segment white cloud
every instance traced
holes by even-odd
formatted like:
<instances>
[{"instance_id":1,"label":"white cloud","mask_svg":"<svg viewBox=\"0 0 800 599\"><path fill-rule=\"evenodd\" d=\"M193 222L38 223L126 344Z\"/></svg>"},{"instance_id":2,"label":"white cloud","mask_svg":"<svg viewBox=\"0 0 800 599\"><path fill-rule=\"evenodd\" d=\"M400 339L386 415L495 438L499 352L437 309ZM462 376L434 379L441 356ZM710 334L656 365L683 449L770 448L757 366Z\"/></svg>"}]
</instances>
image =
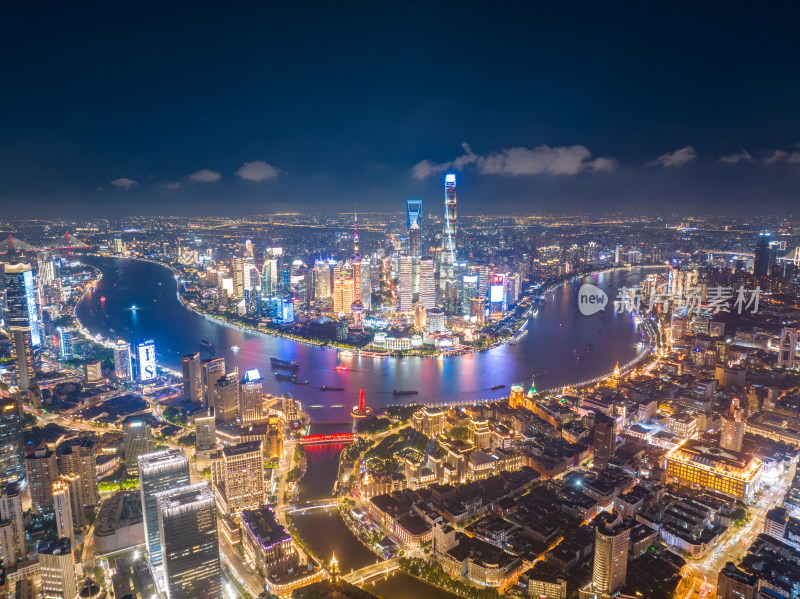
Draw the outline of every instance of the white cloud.
<instances>
[{"instance_id":1,"label":"white cloud","mask_svg":"<svg viewBox=\"0 0 800 599\"><path fill-rule=\"evenodd\" d=\"M250 181L258 182L278 178L279 170L264 161L258 160L251 162L245 162L235 173L243 179Z\"/></svg>"},{"instance_id":2,"label":"white cloud","mask_svg":"<svg viewBox=\"0 0 800 599\"><path fill-rule=\"evenodd\" d=\"M178 182L172 182L170 183L165 183L164 182L163 187L167 189L174 190L180 189L180 183Z\"/></svg>"},{"instance_id":3,"label":"white cloud","mask_svg":"<svg viewBox=\"0 0 800 599\"><path fill-rule=\"evenodd\" d=\"M214 182L218 181L221 177L220 173L206 169L201 169L188 176L192 180L200 182Z\"/></svg>"},{"instance_id":4,"label":"white cloud","mask_svg":"<svg viewBox=\"0 0 800 599\"><path fill-rule=\"evenodd\" d=\"M719 162L730 164L735 164L741 162L745 162L752 163L753 159L750 153L743 149L739 152L723 156L718 159Z\"/></svg>"},{"instance_id":5,"label":"white cloud","mask_svg":"<svg viewBox=\"0 0 800 599\"><path fill-rule=\"evenodd\" d=\"M696 158L697 154L695 150L692 146L686 146L673 152L669 152L662 155L652 162L648 163L648 166L674 167L678 167L690 162Z\"/></svg>"},{"instance_id":6,"label":"white cloud","mask_svg":"<svg viewBox=\"0 0 800 599\"><path fill-rule=\"evenodd\" d=\"M138 184L136 181L128 178L118 178L112 181L111 180L111 185L128 189Z\"/></svg>"},{"instance_id":7,"label":"white cloud","mask_svg":"<svg viewBox=\"0 0 800 599\"><path fill-rule=\"evenodd\" d=\"M764 164L772 164L780 162L786 162L794 164L800 164L800 152L796 151L792 152L788 152L781 150L775 150L772 155L764 159Z\"/></svg>"},{"instance_id":8,"label":"white cloud","mask_svg":"<svg viewBox=\"0 0 800 599\"><path fill-rule=\"evenodd\" d=\"M481 173L513 176L546 174L557 175L573 175L583 172L611 171L618 165L614 159L600 157L590 161L592 154L585 146L579 145L564 147L553 147L542 145L534 148L516 147L506 149L484 156L475 154L466 142L462 144L465 153L451 161L440 163L434 163L428 160L421 161L413 167L414 178L421 179L452 169L459 170L468 165L474 164Z\"/></svg>"}]
</instances>

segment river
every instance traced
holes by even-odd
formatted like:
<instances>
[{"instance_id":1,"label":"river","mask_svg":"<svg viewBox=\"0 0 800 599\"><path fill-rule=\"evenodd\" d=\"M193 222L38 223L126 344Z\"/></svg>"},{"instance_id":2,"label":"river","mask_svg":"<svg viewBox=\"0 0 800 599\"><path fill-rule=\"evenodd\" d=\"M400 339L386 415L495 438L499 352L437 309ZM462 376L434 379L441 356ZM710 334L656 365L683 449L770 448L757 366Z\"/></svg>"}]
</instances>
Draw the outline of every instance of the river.
<instances>
[{"instance_id":1,"label":"river","mask_svg":"<svg viewBox=\"0 0 800 599\"><path fill-rule=\"evenodd\" d=\"M76 308L76 316L92 333L133 342L139 339L154 339L158 363L179 371L183 354L200 350L202 357L224 356L229 370L238 365L239 372L258 367L263 376L265 391L275 394L290 390L303 404L316 424L349 425L349 411L357 402L359 389L364 388L367 404L377 408L400 402L437 403L507 397L510 384L517 382L529 385L534 374L543 374L536 379L537 388L553 388L594 378L610 372L616 363L624 364L636 357L642 334L628 314L615 314L612 308L588 317L580 315L577 308L579 280L562 285L548 295L537 316L528 320L528 333L515 345L507 344L484 352L446 358L441 361L426 357L391 358L339 357L335 350L294 342L288 339L251 333L215 322L185 308L177 298L177 283L170 270L154 263L127 259L88 256L83 259L103 271L102 281ZM629 286L644 278L646 270L637 269L606 272L585 278L603 289L613 301L620 286ZM297 378L311 382L308 386L275 380L268 361L272 356L301 363ZM417 395L394 396L396 389L418 391ZM319 390L322 385L345 388L343 392ZM200 346L200 340L207 340L216 347L211 351ZM349 367L346 371L333 370L340 362ZM506 385L503 389L491 390L494 385Z\"/></svg>"}]
</instances>

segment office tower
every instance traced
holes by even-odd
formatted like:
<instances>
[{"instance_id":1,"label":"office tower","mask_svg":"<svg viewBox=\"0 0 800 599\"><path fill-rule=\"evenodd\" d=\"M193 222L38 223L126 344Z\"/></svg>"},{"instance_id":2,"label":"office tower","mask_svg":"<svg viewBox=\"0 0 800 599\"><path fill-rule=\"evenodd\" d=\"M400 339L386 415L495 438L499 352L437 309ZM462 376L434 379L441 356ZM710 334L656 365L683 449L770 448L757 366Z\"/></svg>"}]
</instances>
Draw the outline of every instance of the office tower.
<instances>
[{"instance_id":1,"label":"office tower","mask_svg":"<svg viewBox=\"0 0 800 599\"><path fill-rule=\"evenodd\" d=\"M461 306L461 313L465 316L470 316L472 308L472 300L478 296L478 274L464 274L461 279L461 293L459 298L459 302Z\"/></svg>"},{"instance_id":2,"label":"office tower","mask_svg":"<svg viewBox=\"0 0 800 599\"><path fill-rule=\"evenodd\" d=\"M745 410L741 409L738 398L733 398L731 404L730 410L723 414L721 427L722 431L720 441L720 448L727 449L737 452L741 452L742 448L742 443L746 425L745 418Z\"/></svg>"},{"instance_id":3,"label":"office tower","mask_svg":"<svg viewBox=\"0 0 800 599\"><path fill-rule=\"evenodd\" d=\"M95 447L95 441L89 437L83 437L78 439L72 439L61 444L56 450L57 466L60 475L76 475L80 478L81 490L80 498L84 507L95 507L100 501L98 486Z\"/></svg>"},{"instance_id":4,"label":"office tower","mask_svg":"<svg viewBox=\"0 0 800 599\"><path fill-rule=\"evenodd\" d=\"M422 217L422 209L423 203L421 199L409 199L407 202L407 231L410 231L413 225L417 224L420 229L423 227Z\"/></svg>"},{"instance_id":5,"label":"office tower","mask_svg":"<svg viewBox=\"0 0 800 599\"><path fill-rule=\"evenodd\" d=\"M456 260L458 255L458 230L457 213L456 190L456 178L455 174L447 174L445 178L445 217L443 235L443 246L444 254L449 255L449 264L453 264Z\"/></svg>"},{"instance_id":6,"label":"office tower","mask_svg":"<svg viewBox=\"0 0 800 599\"><path fill-rule=\"evenodd\" d=\"M56 480L53 484L52 490L54 498L54 510L57 532L59 538L65 538L69 539L71 547L75 547L75 539L72 508L72 504L69 487L67 483L61 480Z\"/></svg>"},{"instance_id":7,"label":"office tower","mask_svg":"<svg viewBox=\"0 0 800 599\"><path fill-rule=\"evenodd\" d=\"M798 335L800 332L796 329L787 327L781 330L778 349L778 358L777 363L778 367L791 368L796 368L800 367L800 356L797 352Z\"/></svg>"},{"instance_id":8,"label":"office tower","mask_svg":"<svg viewBox=\"0 0 800 599\"><path fill-rule=\"evenodd\" d=\"M214 392L217 380L225 375L225 361L222 356L203 360L201 364L201 374L203 389L203 402L205 407L214 407Z\"/></svg>"},{"instance_id":9,"label":"office tower","mask_svg":"<svg viewBox=\"0 0 800 599\"><path fill-rule=\"evenodd\" d=\"M626 582L628 550L629 546L630 528L619 516L606 512L597 517L600 521L597 527L594 554L592 590L601 593L612 594L620 590Z\"/></svg>"},{"instance_id":10,"label":"office tower","mask_svg":"<svg viewBox=\"0 0 800 599\"><path fill-rule=\"evenodd\" d=\"M73 547L68 538L61 538L43 542L38 545L39 562L41 582L41 596L45 599L77 599L77 585L76 572L73 551Z\"/></svg>"},{"instance_id":11,"label":"office tower","mask_svg":"<svg viewBox=\"0 0 800 599\"><path fill-rule=\"evenodd\" d=\"M220 510L223 514L237 515L244 509L254 509L265 503L264 466L263 445L261 441L253 441L225 447L216 453L212 458L211 472L212 476L212 487L215 491Z\"/></svg>"},{"instance_id":12,"label":"office tower","mask_svg":"<svg viewBox=\"0 0 800 599\"><path fill-rule=\"evenodd\" d=\"M19 405L16 398L0 398L0 483L12 483L21 482L25 475L24 458L22 437Z\"/></svg>"},{"instance_id":13,"label":"office tower","mask_svg":"<svg viewBox=\"0 0 800 599\"><path fill-rule=\"evenodd\" d=\"M346 314L350 313L350 308L355 298L355 294L354 281L352 277L352 270L349 265L341 266L337 265L334 269L333 290L333 309L335 314L345 313Z\"/></svg>"},{"instance_id":14,"label":"office tower","mask_svg":"<svg viewBox=\"0 0 800 599\"><path fill-rule=\"evenodd\" d=\"M372 293L371 274L371 263L369 259L362 259L360 263L360 275L359 279L360 283L360 300L364 308L368 313L371 309L371 297Z\"/></svg>"},{"instance_id":15,"label":"office tower","mask_svg":"<svg viewBox=\"0 0 800 599\"><path fill-rule=\"evenodd\" d=\"M238 417L241 423L245 424L253 422L261 422L264 418L262 377L257 369L252 369L245 372L244 377L242 378L238 396Z\"/></svg>"},{"instance_id":16,"label":"office tower","mask_svg":"<svg viewBox=\"0 0 800 599\"><path fill-rule=\"evenodd\" d=\"M755 277L760 278L767 277L772 263L772 254L770 246L770 234L766 233L761 233L758 238L754 254L754 266L753 273Z\"/></svg>"},{"instance_id":17,"label":"office tower","mask_svg":"<svg viewBox=\"0 0 800 599\"><path fill-rule=\"evenodd\" d=\"M162 554L157 501L155 496L161 492L187 486L190 482L188 459L181 449L170 449L139 456L140 495L144 525L146 546L149 554L151 568L155 569L161 565L162 559Z\"/></svg>"},{"instance_id":18,"label":"office tower","mask_svg":"<svg viewBox=\"0 0 800 599\"><path fill-rule=\"evenodd\" d=\"M279 417L278 415L272 414L268 416L268 425L266 443L266 454L268 458L281 460L283 452L283 435Z\"/></svg>"},{"instance_id":19,"label":"office tower","mask_svg":"<svg viewBox=\"0 0 800 599\"><path fill-rule=\"evenodd\" d=\"M216 430L214 410L212 406L207 412L195 417L196 451L208 451L213 449L216 445Z\"/></svg>"},{"instance_id":20,"label":"office tower","mask_svg":"<svg viewBox=\"0 0 800 599\"><path fill-rule=\"evenodd\" d=\"M25 457L25 468L33 510L40 514L52 512L54 503L52 486L58 475L57 470L56 455L44 446L36 449Z\"/></svg>"},{"instance_id":21,"label":"office tower","mask_svg":"<svg viewBox=\"0 0 800 599\"><path fill-rule=\"evenodd\" d=\"M136 343L137 372L139 382L146 384L155 381L157 375L155 349L153 340L142 340Z\"/></svg>"},{"instance_id":22,"label":"office tower","mask_svg":"<svg viewBox=\"0 0 800 599\"><path fill-rule=\"evenodd\" d=\"M245 256L249 257L253 257L254 253L253 252L253 245L252 241L248 239L248 240L245 241Z\"/></svg>"},{"instance_id":23,"label":"office tower","mask_svg":"<svg viewBox=\"0 0 800 599\"><path fill-rule=\"evenodd\" d=\"M185 399L196 404L203 404L201 363L199 351L182 356L182 368L184 392Z\"/></svg>"},{"instance_id":24,"label":"office tower","mask_svg":"<svg viewBox=\"0 0 800 599\"><path fill-rule=\"evenodd\" d=\"M133 373L130 344L123 340L117 340L114 349L114 361L115 375L118 380L128 382L133 382Z\"/></svg>"},{"instance_id":25,"label":"office tower","mask_svg":"<svg viewBox=\"0 0 800 599\"><path fill-rule=\"evenodd\" d=\"M71 329L62 327L57 327L59 357L63 359L68 360L73 358L73 332Z\"/></svg>"},{"instance_id":26,"label":"office tower","mask_svg":"<svg viewBox=\"0 0 800 599\"><path fill-rule=\"evenodd\" d=\"M123 449L125 456L125 464L128 474L136 474L138 471L138 460L141 455L153 453L154 447L152 436L152 431L150 425L140 417L132 417L123 422Z\"/></svg>"},{"instance_id":27,"label":"office tower","mask_svg":"<svg viewBox=\"0 0 800 599\"><path fill-rule=\"evenodd\" d=\"M470 316L476 324L483 324L485 321L485 315L486 311L485 307L486 303L486 298L478 296L472 299L470 303Z\"/></svg>"},{"instance_id":28,"label":"office tower","mask_svg":"<svg viewBox=\"0 0 800 599\"><path fill-rule=\"evenodd\" d=\"M40 356L42 344L39 327L39 319L33 275L29 264L13 262L4 265L4 276L6 295L7 328L10 334L15 356L17 387L26 392L32 383L40 363Z\"/></svg>"},{"instance_id":29,"label":"office tower","mask_svg":"<svg viewBox=\"0 0 800 599\"><path fill-rule=\"evenodd\" d=\"M267 297L270 297L277 292L278 280L278 267L277 260L270 258L265 258L262 267L261 283L262 285L262 294Z\"/></svg>"},{"instance_id":30,"label":"office tower","mask_svg":"<svg viewBox=\"0 0 800 599\"><path fill-rule=\"evenodd\" d=\"M614 454L616 442L615 425L615 420L601 413L595 412L594 439L594 464L598 467L606 467Z\"/></svg>"},{"instance_id":31,"label":"office tower","mask_svg":"<svg viewBox=\"0 0 800 599\"><path fill-rule=\"evenodd\" d=\"M421 246L421 232L418 223L415 222L412 226L408 233L409 255L412 259L412 291L419 294L420 274Z\"/></svg>"},{"instance_id":32,"label":"office tower","mask_svg":"<svg viewBox=\"0 0 800 599\"><path fill-rule=\"evenodd\" d=\"M312 296L314 301L326 300L332 295L331 287L331 274L329 265L326 261L320 260L316 260L312 273L312 279L313 291Z\"/></svg>"},{"instance_id":33,"label":"office tower","mask_svg":"<svg viewBox=\"0 0 800 599\"><path fill-rule=\"evenodd\" d=\"M239 398L239 385L238 374L234 372L225 375L217 379L214 388L214 400L213 404L216 420L222 423L236 421Z\"/></svg>"},{"instance_id":34,"label":"office tower","mask_svg":"<svg viewBox=\"0 0 800 599\"><path fill-rule=\"evenodd\" d=\"M244 273L244 261L240 258L233 258L232 270L233 286L234 290L233 297L236 299L241 299L244 295L245 288Z\"/></svg>"},{"instance_id":35,"label":"office tower","mask_svg":"<svg viewBox=\"0 0 800 599\"><path fill-rule=\"evenodd\" d=\"M413 293L413 262L411 256L400 256L399 260L398 297L398 311L402 313L408 313L412 311Z\"/></svg>"},{"instance_id":36,"label":"office tower","mask_svg":"<svg viewBox=\"0 0 800 599\"><path fill-rule=\"evenodd\" d=\"M27 557L27 552L25 530L22 512L22 505L20 493L17 484L5 484L0 487L0 521L7 523L11 526L11 530L14 550L3 554L4 564L7 567L12 566L18 561L24 561Z\"/></svg>"},{"instance_id":37,"label":"office tower","mask_svg":"<svg viewBox=\"0 0 800 599\"><path fill-rule=\"evenodd\" d=\"M16 564L17 560L13 526L11 522L4 521L0 521L0 556L2 556L3 562L3 567L7 568ZM9 595L4 594L4 598Z\"/></svg>"},{"instance_id":38,"label":"office tower","mask_svg":"<svg viewBox=\"0 0 800 599\"><path fill-rule=\"evenodd\" d=\"M168 599L216 599L222 596L221 575L214 495L204 483L158 493L157 500L158 524Z\"/></svg>"},{"instance_id":39,"label":"office tower","mask_svg":"<svg viewBox=\"0 0 800 599\"><path fill-rule=\"evenodd\" d=\"M427 309L436 308L435 264L432 257L425 257L420 260L419 275L419 302Z\"/></svg>"}]
</instances>

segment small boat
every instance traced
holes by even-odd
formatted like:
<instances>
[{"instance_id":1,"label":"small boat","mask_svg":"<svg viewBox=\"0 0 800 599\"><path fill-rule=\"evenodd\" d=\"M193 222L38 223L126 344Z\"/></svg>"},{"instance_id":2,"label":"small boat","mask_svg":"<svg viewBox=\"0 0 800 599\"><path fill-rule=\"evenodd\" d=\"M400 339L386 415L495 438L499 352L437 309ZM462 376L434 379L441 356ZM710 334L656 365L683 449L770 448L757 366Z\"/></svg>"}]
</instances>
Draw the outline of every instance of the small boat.
<instances>
[{"instance_id":1,"label":"small boat","mask_svg":"<svg viewBox=\"0 0 800 599\"><path fill-rule=\"evenodd\" d=\"M343 364L340 364L336 366L335 365L334 370L341 372L349 370L347 366Z\"/></svg>"},{"instance_id":2,"label":"small boat","mask_svg":"<svg viewBox=\"0 0 800 599\"><path fill-rule=\"evenodd\" d=\"M297 375L288 373L283 372L279 372L275 373L275 375L276 380L284 381L288 381L292 382L296 380L296 376Z\"/></svg>"},{"instance_id":3,"label":"small boat","mask_svg":"<svg viewBox=\"0 0 800 599\"><path fill-rule=\"evenodd\" d=\"M505 388L506 385L502 384L498 384L500 385L494 385L489 388L492 390L496 390Z\"/></svg>"},{"instance_id":4,"label":"small boat","mask_svg":"<svg viewBox=\"0 0 800 599\"><path fill-rule=\"evenodd\" d=\"M332 408L341 409L345 407L341 404L337 404L329 406Z\"/></svg>"},{"instance_id":5,"label":"small boat","mask_svg":"<svg viewBox=\"0 0 800 599\"><path fill-rule=\"evenodd\" d=\"M299 381L295 379L297 378L293 378L291 382L296 385L308 385L309 383L309 381Z\"/></svg>"},{"instance_id":6,"label":"small boat","mask_svg":"<svg viewBox=\"0 0 800 599\"><path fill-rule=\"evenodd\" d=\"M214 344L208 341L208 340L203 339L199 341L199 345L204 348L209 350L214 348Z\"/></svg>"},{"instance_id":7,"label":"small boat","mask_svg":"<svg viewBox=\"0 0 800 599\"><path fill-rule=\"evenodd\" d=\"M230 349L234 352L238 352L240 348L239 347L238 345L232 345Z\"/></svg>"},{"instance_id":8,"label":"small boat","mask_svg":"<svg viewBox=\"0 0 800 599\"><path fill-rule=\"evenodd\" d=\"M322 391L344 391L344 388L340 387L335 387L323 385L319 389Z\"/></svg>"},{"instance_id":9,"label":"small boat","mask_svg":"<svg viewBox=\"0 0 800 599\"><path fill-rule=\"evenodd\" d=\"M339 352L339 356L342 357L350 357L354 355L354 354L352 351L348 350L342 350Z\"/></svg>"},{"instance_id":10,"label":"small boat","mask_svg":"<svg viewBox=\"0 0 800 599\"><path fill-rule=\"evenodd\" d=\"M296 370L300 367L299 363L294 360L290 362L272 357L271 359L271 364L272 368L281 368L289 370Z\"/></svg>"},{"instance_id":11,"label":"small boat","mask_svg":"<svg viewBox=\"0 0 800 599\"><path fill-rule=\"evenodd\" d=\"M418 391L414 390L394 390L393 393L395 395L415 395L419 393Z\"/></svg>"}]
</instances>

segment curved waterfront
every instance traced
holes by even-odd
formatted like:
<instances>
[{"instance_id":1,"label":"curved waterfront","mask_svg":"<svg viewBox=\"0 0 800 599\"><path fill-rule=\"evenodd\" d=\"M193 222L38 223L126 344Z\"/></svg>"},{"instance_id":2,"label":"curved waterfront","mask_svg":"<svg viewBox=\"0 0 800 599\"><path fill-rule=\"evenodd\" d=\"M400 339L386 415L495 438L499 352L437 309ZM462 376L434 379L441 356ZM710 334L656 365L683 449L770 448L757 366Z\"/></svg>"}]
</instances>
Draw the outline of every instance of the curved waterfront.
<instances>
[{"instance_id":1,"label":"curved waterfront","mask_svg":"<svg viewBox=\"0 0 800 599\"><path fill-rule=\"evenodd\" d=\"M240 371L256 367L263 373L265 390L274 394L289 390L305 405L315 423L349 423L349 410L356 402L359 388L364 388L369 405L380 407L399 402L440 403L505 397L512 382L530 383L533 374L546 373L535 381L539 388L554 388L610 373L616 363L625 364L637 356L643 333L628 314L615 314L611 308L592 316L581 316L577 309L577 292L582 280L565 283L549 293L537 316L528 320L528 333L515 345L508 344L487 351L438 360L418 357L376 359L356 356L340 359L336 351L234 328L206 318L184 307L177 297L177 282L168 268L146 261L90 256L83 260L99 268L103 275L97 286L76 306L76 316L90 332L112 338L122 338L132 342L141 338L154 338L159 363L179 371L181 355L198 350L202 356L223 355L230 369L237 365ZM645 270L603 272L586 278L615 298L618 286L630 286L645 277ZM301 362L298 379L310 381L308 386L276 381L269 367L270 356ZM394 389L419 391L417 395L395 396ZM323 385L345 388L344 392L318 390ZM200 340L209 340L215 347L213 351L201 348ZM333 369L340 362L350 367L345 373ZM506 385L504 389L490 390L493 385Z\"/></svg>"}]
</instances>

